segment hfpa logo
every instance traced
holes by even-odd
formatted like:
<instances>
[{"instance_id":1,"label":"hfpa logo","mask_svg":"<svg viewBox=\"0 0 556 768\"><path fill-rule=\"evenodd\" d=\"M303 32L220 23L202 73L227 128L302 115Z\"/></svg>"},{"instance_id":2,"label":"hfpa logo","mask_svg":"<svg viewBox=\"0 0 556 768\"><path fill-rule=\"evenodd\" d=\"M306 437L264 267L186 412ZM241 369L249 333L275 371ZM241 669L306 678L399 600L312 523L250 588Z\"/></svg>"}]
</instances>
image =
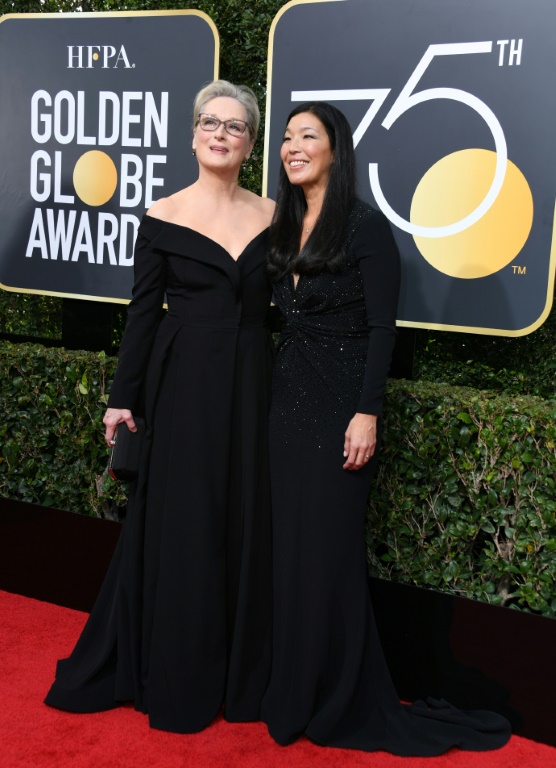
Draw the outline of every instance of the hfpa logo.
<instances>
[{"instance_id":1,"label":"hfpa logo","mask_svg":"<svg viewBox=\"0 0 556 768\"><path fill-rule=\"evenodd\" d=\"M68 64L67 68L86 68L91 69L97 66L104 68L117 68L122 65L125 68L134 68L136 64L131 64L123 45L120 47L119 52L114 46L108 45L91 45L83 46L76 45L72 46L67 46L68 50Z\"/></svg>"}]
</instances>

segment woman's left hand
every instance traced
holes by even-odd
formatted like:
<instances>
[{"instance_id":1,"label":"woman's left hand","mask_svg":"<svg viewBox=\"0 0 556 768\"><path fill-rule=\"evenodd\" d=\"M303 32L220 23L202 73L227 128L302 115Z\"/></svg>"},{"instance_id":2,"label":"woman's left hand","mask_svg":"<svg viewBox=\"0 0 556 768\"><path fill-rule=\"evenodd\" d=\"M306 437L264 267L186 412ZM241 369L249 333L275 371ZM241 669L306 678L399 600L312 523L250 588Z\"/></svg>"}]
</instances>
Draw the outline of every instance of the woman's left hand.
<instances>
[{"instance_id":1,"label":"woman's left hand","mask_svg":"<svg viewBox=\"0 0 556 768\"><path fill-rule=\"evenodd\" d=\"M351 420L345 433L344 452L344 458L346 458L343 468L347 470L357 470L366 465L375 452L377 439L377 415L357 413Z\"/></svg>"}]
</instances>

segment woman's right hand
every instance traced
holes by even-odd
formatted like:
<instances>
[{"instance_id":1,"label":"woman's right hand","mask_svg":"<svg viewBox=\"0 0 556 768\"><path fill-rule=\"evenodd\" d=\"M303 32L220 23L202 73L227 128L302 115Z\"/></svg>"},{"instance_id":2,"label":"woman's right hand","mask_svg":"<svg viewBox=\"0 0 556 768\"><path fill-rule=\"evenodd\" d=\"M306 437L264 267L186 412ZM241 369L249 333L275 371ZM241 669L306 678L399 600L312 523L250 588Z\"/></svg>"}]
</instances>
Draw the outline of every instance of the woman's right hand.
<instances>
[{"instance_id":1,"label":"woman's right hand","mask_svg":"<svg viewBox=\"0 0 556 768\"><path fill-rule=\"evenodd\" d=\"M117 425L123 422L125 422L129 430L136 433L137 429L131 411L127 409L107 408L103 421L106 428L105 433L105 441L111 447L114 443L114 439Z\"/></svg>"}]
</instances>

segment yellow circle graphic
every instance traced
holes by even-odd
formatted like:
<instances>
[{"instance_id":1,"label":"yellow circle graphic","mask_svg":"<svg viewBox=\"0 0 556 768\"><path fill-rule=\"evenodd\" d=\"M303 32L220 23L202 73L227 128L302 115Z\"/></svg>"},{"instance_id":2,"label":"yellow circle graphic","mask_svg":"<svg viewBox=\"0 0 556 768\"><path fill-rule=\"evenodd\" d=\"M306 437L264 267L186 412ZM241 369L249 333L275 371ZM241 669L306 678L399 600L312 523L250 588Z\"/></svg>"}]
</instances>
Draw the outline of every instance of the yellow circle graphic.
<instances>
[{"instance_id":1,"label":"yellow circle graphic","mask_svg":"<svg viewBox=\"0 0 556 768\"><path fill-rule=\"evenodd\" d=\"M491 207L479 221L461 232L441 238L413 237L418 249L425 259L436 269L450 276L467 279L485 277L498 271L512 262L527 241L533 221L533 198L527 181L517 166L508 160L505 178L500 193ZM424 175L416 188L411 205L410 222L418 225L432 227L446 226L462 219L469 214L481 203L488 191L495 173L496 153L489 150L472 148L460 151L446 156L433 165Z\"/></svg>"},{"instance_id":2,"label":"yellow circle graphic","mask_svg":"<svg viewBox=\"0 0 556 768\"><path fill-rule=\"evenodd\" d=\"M113 195L116 189L118 179L116 166L113 161L105 152L93 150L82 155L76 163L73 174L73 184L78 197L86 204L92 206L100 206L107 202Z\"/></svg>"}]
</instances>

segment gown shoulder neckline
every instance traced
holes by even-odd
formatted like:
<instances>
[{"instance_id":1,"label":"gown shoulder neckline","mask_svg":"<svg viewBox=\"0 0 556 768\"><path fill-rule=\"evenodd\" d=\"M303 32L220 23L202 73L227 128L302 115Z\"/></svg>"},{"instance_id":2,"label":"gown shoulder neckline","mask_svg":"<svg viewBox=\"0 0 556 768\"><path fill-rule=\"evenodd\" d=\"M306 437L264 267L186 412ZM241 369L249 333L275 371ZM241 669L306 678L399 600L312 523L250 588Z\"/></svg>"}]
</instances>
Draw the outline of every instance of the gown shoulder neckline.
<instances>
[{"instance_id":1,"label":"gown shoulder neckline","mask_svg":"<svg viewBox=\"0 0 556 768\"><path fill-rule=\"evenodd\" d=\"M143 221L156 223L176 232L181 231L185 233L190 233L198 238L202 238L205 241L216 247L225 253L228 258L237 263L248 250L269 230L268 226L263 229L248 242L238 256L234 257L222 244L210 237L190 227L161 219L149 215L145 213L143 216Z\"/></svg>"}]
</instances>

